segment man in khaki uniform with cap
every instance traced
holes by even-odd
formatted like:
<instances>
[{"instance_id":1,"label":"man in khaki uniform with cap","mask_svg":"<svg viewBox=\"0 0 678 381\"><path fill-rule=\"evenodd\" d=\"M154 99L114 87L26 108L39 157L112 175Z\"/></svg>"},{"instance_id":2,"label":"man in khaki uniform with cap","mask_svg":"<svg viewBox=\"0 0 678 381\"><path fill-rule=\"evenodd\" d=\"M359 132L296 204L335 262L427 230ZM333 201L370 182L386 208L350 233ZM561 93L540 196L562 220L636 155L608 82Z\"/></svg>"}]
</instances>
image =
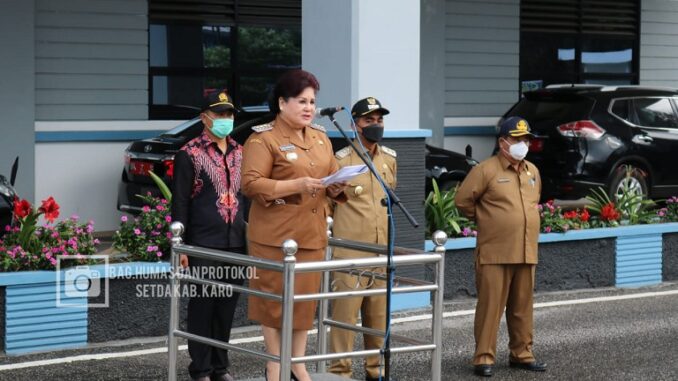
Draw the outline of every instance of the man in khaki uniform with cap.
<instances>
[{"instance_id":1,"label":"man in khaki uniform with cap","mask_svg":"<svg viewBox=\"0 0 678 381\"><path fill-rule=\"evenodd\" d=\"M473 362L475 375L487 377L491 376L496 358L496 342L501 316L505 308L509 340L509 367L535 371L546 371L546 364L537 362L532 352L533 324L533 292L540 222L538 207L541 189L541 181L538 169L524 158L529 149L530 130L527 121L519 117L510 117L500 124L498 141L500 149L497 154L474 167L458 189L455 199L458 209L469 218L476 221L478 228L477 244L475 252L476 285L478 296L475 314L474 332L476 347Z\"/></svg>"},{"instance_id":2,"label":"man in khaki uniform with cap","mask_svg":"<svg viewBox=\"0 0 678 381\"><path fill-rule=\"evenodd\" d=\"M346 203L336 205L333 214L334 221L333 236L340 238L383 245L387 244L387 208L381 204L386 195L377 179L368 171L350 180L345 192L348 198ZM384 127L383 116L389 113L376 98L370 97L356 102L351 111L358 132L357 137L370 155L376 169L389 187L396 188L396 151L379 144L383 136ZM368 327L382 331L386 329L386 299L383 295L333 300L331 319L355 325L360 311L363 327ZM333 291L360 290L386 287L385 281L375 279L371 276L360 276L360 269L349 274L340 272L333 273L332 287ZM333 327L330 333L330 346L332 352L352 352L354 342L354 332ZM340 167L364 164L350 146L337 151L336 156ZM379 356L366 357L366 381L378 380L380 376ZM332 361L330 368L330 372L346 377L351 377L351 358ZM334 258L343 259L378 256L375 254L337 248L334 251ZM364 334L365 349L381 349L384 338ZM382 273L384 269L371 269Z\"/></svg>"}]
</instances>

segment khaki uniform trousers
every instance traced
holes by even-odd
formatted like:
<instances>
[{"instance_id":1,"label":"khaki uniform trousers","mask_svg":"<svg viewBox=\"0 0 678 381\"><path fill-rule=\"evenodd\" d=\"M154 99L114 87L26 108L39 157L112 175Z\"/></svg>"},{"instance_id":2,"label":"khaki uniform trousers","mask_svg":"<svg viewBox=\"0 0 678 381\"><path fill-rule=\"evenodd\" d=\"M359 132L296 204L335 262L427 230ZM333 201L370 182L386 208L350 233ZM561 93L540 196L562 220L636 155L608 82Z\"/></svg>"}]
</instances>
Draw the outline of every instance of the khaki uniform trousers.
<instances>
[{"instance_id":1,"label":"khaki uniform trousers","mask_svg":"<svg viewBox=\"0 0 678 381\"><path fill-rule=\"evenodd\" d=\"M490 264L480 265L476 259L476 283L478 298L475 314L474 332L476 347L472 365L489 364L494 364L496 359L496 348L497 334L502 314L506 308L506 318L509 337L510 361L523 363L535 361L532 353L533 335L533 295L535 270L536 264Z\"/></svg>"},{"instance_id":2,"label":"khaki uniform trousers","mask_svg":"<svg viewBox=\"0 0 678 381\"><path fill-rule=\"evenodd\" d=\"M386 330L386 318L385 314L386 300L385 296L373 296L338 299L332 300L332 319L352 325L356 325L359 311L361 315L362 326L382 331ZM370 276L358 276L356 270L352 274L337 272L333 273L332 290L337 291L362 290L380 288L386 288L386 281L374 279ZM330 331L330 353L345 352L353 352L355 332L338 328L332 327ZM329 369L331 373L350 378L352 374L352 361L350 357L332 361ZM378 378L380 374L380 356L370 356L365 359L366 374L373 378ZM380 349L383 344L383 337L377 337L370 335L364 334L364 349ZM376 271L383 272L383 270L372 269Z\"/></svg>"}]
</instances>

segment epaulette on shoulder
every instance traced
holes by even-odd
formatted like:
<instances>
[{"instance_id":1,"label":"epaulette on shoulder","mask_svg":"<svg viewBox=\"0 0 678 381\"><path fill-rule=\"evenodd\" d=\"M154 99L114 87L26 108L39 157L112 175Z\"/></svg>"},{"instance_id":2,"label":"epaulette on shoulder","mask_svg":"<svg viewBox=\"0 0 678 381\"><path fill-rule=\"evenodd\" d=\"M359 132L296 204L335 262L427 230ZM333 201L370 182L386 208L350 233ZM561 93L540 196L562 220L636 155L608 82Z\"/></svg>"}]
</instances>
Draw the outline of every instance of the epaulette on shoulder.
<instances>
[{"instance_id":1,"label":"epaulette on shoulder","mask_svg":"<svg viewBox=\"0 0 678 381\"><path fill-rule=\"evenodd\" d=\"M270 123L266 123L268 124L264 124L255 126L252 127L252 130L258 133L260 133L274 129L273 128L273 127Z\"/></svg>"},{"instance_id":2,"label":"epaulette on shoulder","mask_svg":"<svg viewBox=\"0 0 678 381\"><path fill-rule=\"evenodd\" d=\"M321 125L317 124L311 124L310 127L319 131L324 132L326 133L326 129Z\"/></svg>"},{"instance_id":3,"label":"epaulette on shoulder","mask_svg":"<svg viewBox=\"0 0 678 381\"><path fill-rule=\"evenodd\" d=\"M397 155L396 151L392 149L382 145L381 148L383 152L395 158Z\"/></svg>"},{"instance_id":4,"label":"epaulette on shoulder","mask_svg":"<svg viewBox=\"0 0 678 381\"><path fill-rule=\"evenodd\" d=\"M335 157L338 159L342 159L349 155L351 151L350 147L348 146L346 147L345 147L335 153Z\"/></svg>"}]
</instances>

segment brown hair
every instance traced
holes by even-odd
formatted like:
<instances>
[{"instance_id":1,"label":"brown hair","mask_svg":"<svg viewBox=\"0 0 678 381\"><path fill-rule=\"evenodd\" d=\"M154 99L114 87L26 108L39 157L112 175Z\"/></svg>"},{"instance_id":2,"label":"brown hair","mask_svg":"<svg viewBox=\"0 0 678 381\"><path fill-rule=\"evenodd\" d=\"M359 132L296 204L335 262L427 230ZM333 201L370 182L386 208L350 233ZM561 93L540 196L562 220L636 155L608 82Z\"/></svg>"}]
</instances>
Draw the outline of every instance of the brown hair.
<instances>
[{"instance_id":1,"label":"brown hair","mask_svg":"<svg viewBox=\"0 0 678 381\"><path fill-rule=\"evenodd\" d=\"M309 87L313 88L317 93L319 90L319 83L315 76L311 73L300 69L288 71L279 77L269 99L269 104L270 112L277 114L280 112L278 99L282 98L286 101L291 97L296 97L305 89Z\"/></svg>"}]
</instances>

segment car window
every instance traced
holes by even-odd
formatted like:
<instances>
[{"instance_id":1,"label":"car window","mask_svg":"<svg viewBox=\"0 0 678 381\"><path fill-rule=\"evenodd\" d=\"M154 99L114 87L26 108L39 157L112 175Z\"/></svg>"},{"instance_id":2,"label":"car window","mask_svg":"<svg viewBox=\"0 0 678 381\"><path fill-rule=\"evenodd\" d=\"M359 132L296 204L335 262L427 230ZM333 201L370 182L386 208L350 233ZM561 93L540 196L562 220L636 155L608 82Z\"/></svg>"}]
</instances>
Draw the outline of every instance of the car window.
<instances>
[{"instance_id":1,"label":"car window","mask_svg":"<svg viewBox=\"0 0 678 381\"><path fill-rule=\"evenodd\" d=\"M642 98L634 100L633 110L640 126L649 127L678 128L678 121L671 105L669 98Z\"/></svg>"},{"instance_id":2,"label":"car window","mask_svg":"<svg viewBox=\"0 0 678 381\"><path fill-rule=\"evenodd\" d=\"M581 99L569 101L541 100L530 100L524 99L511 111L511 115L518 115L531 121L536 122L544 120L554 120L558 121L567 120L575 120L585 118L590 110L592 101L587 99Z\"/></svg>"},{"instance_id":3,"label":"car window","mask_svg":"<svg viewBox=\"0 0 678 381\"><path fill-rule=\"evenodd\" d=\"M627 121L631 122L629 115L629 100L622 99L620 100L615 100L612 106L611 112L618 117Z\"/></svg>"}]
</instances>

